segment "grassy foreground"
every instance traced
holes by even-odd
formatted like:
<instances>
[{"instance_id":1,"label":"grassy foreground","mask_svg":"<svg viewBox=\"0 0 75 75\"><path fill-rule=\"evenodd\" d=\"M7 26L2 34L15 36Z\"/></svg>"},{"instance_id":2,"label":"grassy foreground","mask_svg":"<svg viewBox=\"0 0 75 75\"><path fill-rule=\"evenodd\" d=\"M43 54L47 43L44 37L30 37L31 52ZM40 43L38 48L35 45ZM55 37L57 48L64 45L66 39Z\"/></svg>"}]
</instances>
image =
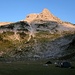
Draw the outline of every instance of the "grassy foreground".
<instances>
[{"instance_id":1,"label":"grassy foreground","mask_svg":"<svg viewBox=\"0 0 75 75\"><path fill-rule=\"evenodd\" d=\"M52 64L48 66L46 66L42 63L38 63L36 62L37 63L33 62L29 63L31 62L27 63L29 62L14 62L10 63L6 62L8 63L2 62L4 63L0 62L0 75L75 75L75 68L74 69L66 68L62 68L56 67L54 66L56 65ZM72 64L75 66L75 62Z\"/></svg>"}]
</instances>

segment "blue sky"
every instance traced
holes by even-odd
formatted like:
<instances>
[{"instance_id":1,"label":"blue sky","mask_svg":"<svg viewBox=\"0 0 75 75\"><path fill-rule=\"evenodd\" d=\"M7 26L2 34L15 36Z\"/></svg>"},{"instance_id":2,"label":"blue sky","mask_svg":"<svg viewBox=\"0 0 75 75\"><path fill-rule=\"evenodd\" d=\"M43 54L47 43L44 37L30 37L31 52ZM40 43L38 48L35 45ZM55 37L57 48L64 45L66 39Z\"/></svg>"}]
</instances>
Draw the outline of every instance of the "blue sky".
<instances>
[{"instance_id":1,"label":"blue sky","mask_svg":"<svg viewBox=\"0 0 75 75\"><path fill-rule=\"evenodd\" d=\"M0 22L14 22L25 19L26 15L27 15L31 13L38 13L42 12L43 9L46 8L50 10L51 12L52 13L56 16L60 18L60 19L64 21L68 21L72 23L75 23L75 0L0 0Z\"/></svg>"}]
</instances>

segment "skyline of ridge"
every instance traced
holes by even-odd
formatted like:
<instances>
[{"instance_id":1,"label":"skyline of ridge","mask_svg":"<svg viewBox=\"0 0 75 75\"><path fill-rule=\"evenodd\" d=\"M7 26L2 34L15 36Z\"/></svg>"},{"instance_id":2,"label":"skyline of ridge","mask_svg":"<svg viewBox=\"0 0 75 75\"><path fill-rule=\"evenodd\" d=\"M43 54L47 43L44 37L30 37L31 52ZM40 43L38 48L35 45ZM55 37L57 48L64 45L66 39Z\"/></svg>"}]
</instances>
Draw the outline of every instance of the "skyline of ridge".
<instances>
[{"instance_id":1,"label":"skyline of ridge","mask_svg":"<svg viewBox=\"0 0 75 75\"><path fill-rule=\"evenodd\" d=\"M75 17L74 13L75 13L74 7L74 3L75 1L74 0L70 1L66 0L67 1L63 0L64 1L56 0L58 1L54 0L49 0L45 1L41 0L41 1L37 1L33 0L33 1L26 0L20 1L22 0L17 1L19 0L14 1L16 0L11 1L13 0L9 0L3 1L5 0L0 0L0 11L1 9L0 14L0 22L15 22L25 19L25 17L29 14L35 13L39 13L45 8L46 8L54 15L61 19L61 20L73 23L75 23L74 21ZM39 4L37 3L39 2Z\"/></svg>"}]
</instances>

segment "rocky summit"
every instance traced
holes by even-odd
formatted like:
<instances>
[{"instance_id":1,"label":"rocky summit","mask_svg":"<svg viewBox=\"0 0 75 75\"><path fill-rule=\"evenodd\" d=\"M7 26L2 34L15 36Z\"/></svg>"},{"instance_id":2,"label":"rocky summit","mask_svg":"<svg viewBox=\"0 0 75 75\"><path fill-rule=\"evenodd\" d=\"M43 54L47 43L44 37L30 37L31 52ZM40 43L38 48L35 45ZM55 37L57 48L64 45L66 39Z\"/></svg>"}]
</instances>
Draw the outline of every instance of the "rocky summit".
<instances>
[{"instance_id":1,"label":"rocky summit","mask_svg":"<svg viewBox=\"0 0 75 75\"><path fill-rule=\"evenodd\" d=\"M11 59L17 60L17 59L21 60L28 59L45 59L49 58L60 59L67 59L74 58L75 52L75 25L69 22L65 22L61 20L52 14L48 9L44 9L41 13L37 14L30 14L25 18L27 19L18 22L12 23L3 23L5 24L0 23L0 60L4 59L8 59L13 60Z\"/></svg>"},{"instance_id":2,"label":"rocky summit","mask_svg":"<svg viewBox=\"0 0 75 75\"><path fill-rule=\"evenodd\" d=\"M25 21L29 22L30 23L35 20L39 20L37 19L41 20L45 20L48 21L46 20L51 21L58 21L59 22L60 21L61 23L61 20L53 15L49 10L45 8L40 14L30 14L26 17Z\"/></svg>"}]
</instances>

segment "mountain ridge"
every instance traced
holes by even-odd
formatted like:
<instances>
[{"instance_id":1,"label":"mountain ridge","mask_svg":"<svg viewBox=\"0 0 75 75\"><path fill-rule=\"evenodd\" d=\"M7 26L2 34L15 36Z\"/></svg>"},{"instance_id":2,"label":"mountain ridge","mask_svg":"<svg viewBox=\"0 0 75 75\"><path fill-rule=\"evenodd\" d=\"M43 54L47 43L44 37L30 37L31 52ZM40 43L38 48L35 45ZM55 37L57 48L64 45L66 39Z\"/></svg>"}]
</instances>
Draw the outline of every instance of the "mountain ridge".
<instances>
[{"instance_id":1,"label":"mountain ridge","mask_svg":"<svg viewBox=\"0 0 75 75\"><path fill-rule=\"evenodd\" d=\"M75 45L73 40L75 40L75 28L74 24L72 24L68 22L64 22L60 20L60 19L56 17L52 14L51 13L48 9L44 9L40 14L32 14L28 15L26 19L24 20L13 23L9 23L5 25L1 25L0 28L0 45L1 43L0 50L0 57L5 58L14 58L15 60L18 59L22 58L29 59L39 59L46 58L44 59L49 58L59 58L69 54L75 52L75 47L74 47Z\"/></svg>"}]
</instances>

